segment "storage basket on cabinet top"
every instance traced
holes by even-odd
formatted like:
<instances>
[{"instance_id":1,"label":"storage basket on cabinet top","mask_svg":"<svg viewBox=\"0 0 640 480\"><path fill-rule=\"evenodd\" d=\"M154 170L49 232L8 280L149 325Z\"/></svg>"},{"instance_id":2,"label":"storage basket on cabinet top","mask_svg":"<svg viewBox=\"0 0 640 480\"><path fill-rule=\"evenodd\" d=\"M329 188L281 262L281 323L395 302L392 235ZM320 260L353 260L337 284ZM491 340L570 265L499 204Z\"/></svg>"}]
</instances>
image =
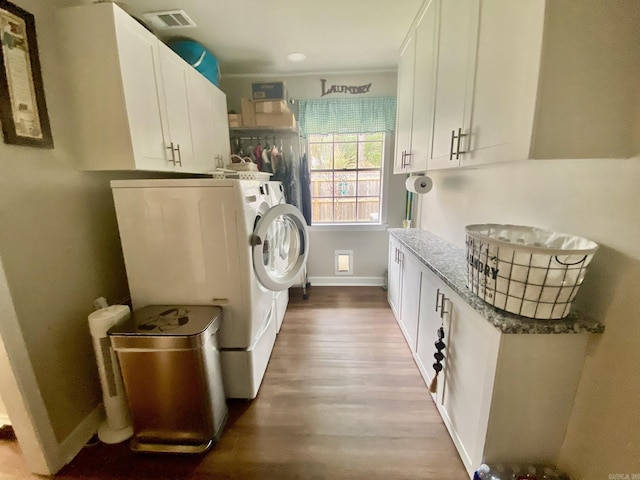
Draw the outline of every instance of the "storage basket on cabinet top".
<instances>
[{"instance_id":1,"label":"storage basket on cabinet top","mask_svg":"<svg viewBox=\"0 0 640 480\"><path fill-rule=\"evenodd\" d=\"M561 319L569 314L571 305L585 276L587 269L599 244L585 238L528 226L489 224L466 225L467 287L487 303L505 311L530 318L543 319Z\"/></svg>"}]
</instances>

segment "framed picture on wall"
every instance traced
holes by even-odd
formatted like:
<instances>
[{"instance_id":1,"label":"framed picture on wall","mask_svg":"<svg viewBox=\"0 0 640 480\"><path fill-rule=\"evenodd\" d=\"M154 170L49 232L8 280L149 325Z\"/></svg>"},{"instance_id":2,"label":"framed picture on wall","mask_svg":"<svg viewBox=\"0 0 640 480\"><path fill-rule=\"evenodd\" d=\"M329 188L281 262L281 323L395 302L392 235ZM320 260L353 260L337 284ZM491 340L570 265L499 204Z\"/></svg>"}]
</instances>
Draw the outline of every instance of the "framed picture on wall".
<instances>
[{"instance_id":1,"label":"framed picture on wall","mask_svg":"<svg viewBox=\"0 0 640 480\"><path fill-rule=\"evenodd\" d=\"M0 62L0 117L5 143L46 148L53 148L53 144L45 99L37 46L34 16L17 6L5 0L0 0L0 43L1 47Z\"/></svg>"}]
</instances>

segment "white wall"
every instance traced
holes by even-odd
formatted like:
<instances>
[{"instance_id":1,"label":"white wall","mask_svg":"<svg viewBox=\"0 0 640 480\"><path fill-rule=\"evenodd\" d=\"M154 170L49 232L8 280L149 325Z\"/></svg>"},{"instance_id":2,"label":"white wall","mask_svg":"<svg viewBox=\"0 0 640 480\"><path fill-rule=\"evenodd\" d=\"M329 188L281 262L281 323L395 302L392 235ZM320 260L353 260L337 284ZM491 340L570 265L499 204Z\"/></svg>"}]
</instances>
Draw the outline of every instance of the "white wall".
<instances>
[{"instance_id":1,"label":"white wall","mask_svg":"<svg viewBox=\"0 0 640 480\"><path fill-rule=\"evenodd\" d=\"M76 170L69 144L73 134L67 112L68 94L66 90L53 17L58 7L52 2L22 0L14 3L35 15L42 74L55 148L50 150L0 143L0 217L2 221L0 232L0 253L22 333L56 437L61 441L92 411L100 400L100 392L86 319L96 296L105 295L112 301L126 296L127 287L108 179L101 175L88 175ZM10 344L11 339L5 338L5 343Z\"/></svg>"},{"instance_id":2,"label":"white wall","mask_svg":"<svg viewBox=\"0 0 640 480\"><path fill-rule=\"evenodd\" d=\"M82 172L76 168L77 160L72 149L74 127L68 106L72 92L68 91L63 60L60 56L59 39L55 18L62 7L81 3L73 0L13 0L17 5L35 15L39 53L46 99L55 148L44 149L0 143L0 258L15 315L8 315L5 304L0 314L0 336L6 346L8 358L15 370L33 372L36 403L45 405L43 411L38 413L51 430L50 437L60 444L59 454L67 455L86 432L80 426L86 420L94 417L101 395L87 319L96 297L105 296L110 303L128 298L128 289L109 181L113 178L139 177L145 174ZM17 385L23 385L32 380L17 378ZM24 365L24 349L31 365ZM10 415L10 402L5 398Z\"/></svg>"},{"instance_id":3,"label":"white wall","mask_svg":"<svg viewBox=\"0 0 640 480\"><path fill-rule=\"evenodd\" d=\"M621 160L538 160L491 166L475 169L431 172L435 188L420 199L420 226L463 248L464 226L473 223L512 223L536 226L583 236L598 242L600 246L576 300L576 306L606 324L605 334L592 336L572 415L558 464L569 471L575 480L602 480L616 473L640 473L640 413L638 403L640 388L640 305L637 301L640 283L640 157Z\"/></svg>"},{"instance_id":4,"label":"white wall","mask_svg":"<svg viewBox=\"0 0 640 480\"><path fill-rule=\"evenodd\" d=\"M327 87L331 85L357 85L372 84L368 94L357 95L354 97L369 96L396 96L397 90L397 72L388 72L355 73L347 74L317 74L273 77L263 76L258 77L238 76L228 76L222 75L220 87L227 95L228 108L240 114L240 101L242 97L251 98L251 83L256 82L285 81L289 99L297 100L322 98L321 79L325 79ZM336 93L325 96L324 98L342 98L354 96L347 93Z\"/></svg>"},{"instance_id":5,"label":"white wall","mask_svg":"<svg viewBox=\"0 0 640 480\"><path fill-rule=\"evenodd\" d=\"M11 423L5 406L3 402L1 396L0 398L0 427L3 425L10 425Z\"/></svg>"},{"instance_id":6,"label":"white wall","mask_svg":"<svg viewBox=\"0 0 640 480\"><path fill-rule=\"evenodd\" d=\"M308 263L308 276L312 277L312 283L317 282L330 284L353 282L357 284L375 283L380 284L384 281L387 261L388 235L383 229L372 230L343 228L339 230L334 228L312 227L310 233L310 251ZM240 113L240 99L244 97L251 98L251 83L258 81L285 81L290 99L312 99L321 98L322 90L321 79L326 79L326 85L358 85L372 83L368 96L396 96L397 76L396 72L371 72L371 73L312 75L281 77L222 77L220 87L227 95L229 109ZM404 214L405 190L402 176L396 175L389 179L387 224L391 227L400 227ZM345 276L335 277L334 270L335 250L353 250L353 276ZM388 151L386 168L392 170L394 137L388 136ZM332 94L323 98L337 98L351 96L346 94ZM295 112L297 108L295 102L291 108Z\"/></svg>"},{"instance_id":7,"label":"white wall","mask_svg":"<svg viewBox=\"0 0 640 480\"><path fill-rule=\"evenodd\" d=\"M55 148L44 149L0 143L0 267L0 344L7 348L0 351L0 390L16 395L3 399L31 471L42 474L54 473L74 457L97 428L102 398L87 319L96 297L104 295L111 304L128 298L128 287L109 181L115 178L167 177L163 174L99 172L83 172L77 169L78 159L72 148L75 128L69 106L73 92L68 91L64 61L59 47L61 34L57 29L56 17L64 7L85 3L89 0L13 0L15 4L34 15L45 94Z\"/></svg>"}]
</instances>

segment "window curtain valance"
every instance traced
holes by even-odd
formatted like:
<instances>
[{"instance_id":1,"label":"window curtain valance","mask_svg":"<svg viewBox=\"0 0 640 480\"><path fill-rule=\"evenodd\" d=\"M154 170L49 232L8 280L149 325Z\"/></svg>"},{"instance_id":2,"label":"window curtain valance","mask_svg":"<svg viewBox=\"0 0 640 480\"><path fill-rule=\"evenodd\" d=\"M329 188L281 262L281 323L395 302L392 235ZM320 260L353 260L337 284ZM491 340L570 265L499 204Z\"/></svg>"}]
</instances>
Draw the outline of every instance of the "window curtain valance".
<instances>
[{"instance_id":1,"label":"window curtain valance","mask_svg":"<svg viewBox=\"0 0 640 480\"><path fill-rule=\"evenodd\" d=\"M300 100L298 117L301 135L339 133L345 134L352 133L391 132L395 129L396 109L396 97L364 97L362 98L343 98Z\"/></svg>"}]
</instances>

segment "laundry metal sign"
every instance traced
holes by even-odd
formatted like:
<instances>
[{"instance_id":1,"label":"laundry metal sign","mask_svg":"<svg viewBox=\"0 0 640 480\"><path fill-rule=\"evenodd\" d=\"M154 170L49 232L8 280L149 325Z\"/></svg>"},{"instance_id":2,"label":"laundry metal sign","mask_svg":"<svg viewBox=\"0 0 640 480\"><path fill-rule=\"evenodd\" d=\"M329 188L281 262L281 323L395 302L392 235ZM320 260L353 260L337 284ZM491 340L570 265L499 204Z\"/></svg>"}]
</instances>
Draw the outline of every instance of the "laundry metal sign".
<instances>
[{"instance_id":1,"label":"laundry metal sign","mask_svg":"<svg viewBox=\"0 0 640 480\"><path fill-rule=\"evenodd\" d=\"M339 85L332 85L327 88L326 81L325 79L321 79L321 87L322 91L321 96L322 97L329 94L338 93L360 94L364 94L369 93L372 83L357 86Z\"/></svg>"}]
</instances>

